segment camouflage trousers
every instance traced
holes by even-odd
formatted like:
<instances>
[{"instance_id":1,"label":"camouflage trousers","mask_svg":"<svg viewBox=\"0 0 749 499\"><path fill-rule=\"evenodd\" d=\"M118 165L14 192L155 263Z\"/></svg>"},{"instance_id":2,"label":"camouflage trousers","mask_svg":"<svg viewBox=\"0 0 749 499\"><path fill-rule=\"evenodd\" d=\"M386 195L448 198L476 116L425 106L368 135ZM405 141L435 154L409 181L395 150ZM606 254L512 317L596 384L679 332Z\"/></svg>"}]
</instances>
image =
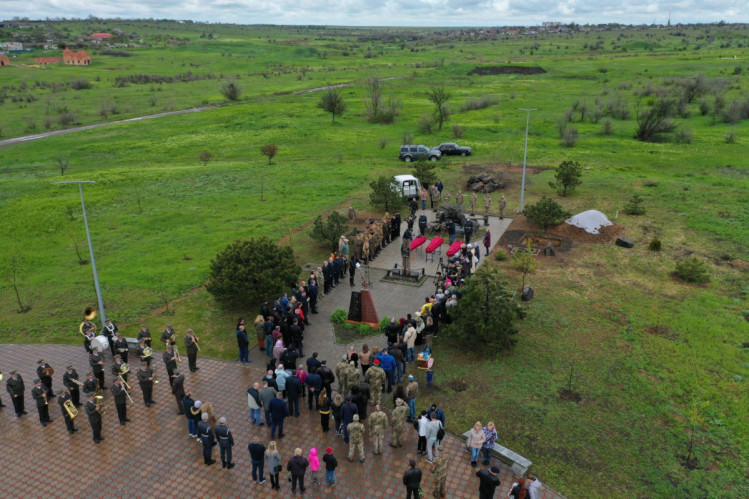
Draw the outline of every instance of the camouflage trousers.
<instances>
[{"instance_id":1,"label":"camouflage trousers","mask_svg":"<svg viewBox=\"0 0 749 499\"><path fill-rule=\"evenodd\" d=\"M405 427L395 428L394 426L393 430L393 434L392 438L394 446L399 447L404 445L405 441Z\"/></svg>"},{"instance_id":2,"label":"camouflage trousers","mask_svg":"<svg viewBox=\"0 0 749 499\"><path fill-rule=\"evenodd\" d=\"M352 460L356 452L357 448L359 452L359 459L364 461L365 457L363 446L363 442L355 443L351 440L350 444L348 456L348 460Z\"/></svg>"},{"instance_id":3,"label":"camouflage trousers","mask_svg":"<svg viewBox=\"0 0 749 499\"><path fill-rule=\"evenodd\" d=\"M373 453L376 454L382 454L382 445L384 437L384 434L373 434L371 437L373 448Z\"/></svg>"},{"instance_id":4,"label":"camouflage trousers","mask_svg":"<svg viewBox=\"0 0 749 499\"><path fill-rule=\"evenodd\" d=\"M372 389L371 390L371 394L370 405L379 405L381 402L382 390Z\"/></svg>"},{"instance_id":5,"label":"camouflage trousers","mask_svg":"<svg viewBox=\"0 0 749 499\"><path fill-rule=\"evenodd\" d=\"M442 476L435 476L435 485L433 495L436 497L445 497L446 493L446 475Z\"/></svg>"}]
</instances>

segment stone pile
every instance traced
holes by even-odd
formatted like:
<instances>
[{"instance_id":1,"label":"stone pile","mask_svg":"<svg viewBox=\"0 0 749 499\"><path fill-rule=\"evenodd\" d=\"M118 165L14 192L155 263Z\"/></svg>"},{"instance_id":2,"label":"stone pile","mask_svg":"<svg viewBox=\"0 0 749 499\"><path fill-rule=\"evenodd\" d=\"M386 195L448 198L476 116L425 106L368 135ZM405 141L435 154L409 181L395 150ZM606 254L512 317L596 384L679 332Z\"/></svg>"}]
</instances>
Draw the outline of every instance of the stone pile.
<instances>
[{"instance_id":1,"label":"stone pile","mask_svg":"<svg viewBox=\"0 0 749 499\"><path fill-rule=\"evenodd\" d=\"M486 192L490 193L496 190L506 188L506 183L495 179L485 172L480 175L470 177L467 182L467 187L469 191L476 192Z\"/></svg>"}]
</instances>

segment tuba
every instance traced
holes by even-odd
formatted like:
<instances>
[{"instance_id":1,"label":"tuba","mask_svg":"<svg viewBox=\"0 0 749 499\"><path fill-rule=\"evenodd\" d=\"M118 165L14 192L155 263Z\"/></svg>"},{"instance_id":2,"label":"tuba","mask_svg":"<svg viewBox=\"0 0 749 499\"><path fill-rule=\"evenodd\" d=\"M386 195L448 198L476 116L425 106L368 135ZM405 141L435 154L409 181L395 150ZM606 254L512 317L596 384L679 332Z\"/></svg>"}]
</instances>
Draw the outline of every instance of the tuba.
<instances>
[{"instance_id":1,"label":"tuba","mask_svg":"<svg viewBox=\"0 0 749 499\"><path fill-rule=\"evenodd\" d=\"M103 416L106 412L106 406L101 403L101 401L104 397L100 395L96 395L95 397L96 401L96 410Z\"/></svg>"},{"instance_id":2,"label":"tuba","mask_svg":"<svg viewBox=\"0 0 749 499\"><path fill-rule=\"evenodd\" d=\"M78 414L78 410L77 409L73 403L72 400L68 399L63 404L64 407L70 419L72 420L76 418Z\"/></svg>"},{"instance_id":3,"label":"tuba","mask_svg":"<svg viewBox=\"0 0 749 499\"><path fill-rule=\"evenodd\" d=\"M79 331L82 335L86 336L86 332L90 331L96 334L96 325L93 323L91 323L91 327L86 331L84 331L84 326L86 323L86 321L92 321L97 315L95 307L88 306L84 311L84 321L82 321L79 327Z\"/></svg>"}]
</instances>

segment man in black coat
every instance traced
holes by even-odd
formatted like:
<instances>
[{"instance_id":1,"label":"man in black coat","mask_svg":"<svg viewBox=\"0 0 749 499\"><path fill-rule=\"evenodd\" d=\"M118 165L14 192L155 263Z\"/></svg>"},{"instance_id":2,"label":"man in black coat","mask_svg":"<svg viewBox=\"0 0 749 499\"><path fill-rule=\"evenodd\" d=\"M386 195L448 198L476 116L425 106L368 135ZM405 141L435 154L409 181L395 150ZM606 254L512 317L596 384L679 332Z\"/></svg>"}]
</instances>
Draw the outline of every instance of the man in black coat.
<instances>
[{"instance_id":1,"label":"man in black coat","mask_svg":"<svg viewBox=\"0 0 749 499\"><path fill-rule=\"evenodd\" d=\"M312 408L314 398L315 406L315 410L318 410L319 406L319 396L321 389L322 391L323 384L321 376L316 372L309 372L306 377L305 383L309 389L308 404L308 408L311 412Z\"/></svg>"},{"instance_id":2,"label":"man in black coat","mask_svg":"<svg viewBox=\"0 0 749 499\"><path fill-rule=\"evenodd\" d=\"M120 424L124 426L124 425L131 420L127 417L127 397L125 392L125 388L121 383L119 379L115 379L111 388Z\"/></svg>"},{"instance_id":3,"label":"man in black coat","mask_svg":"<svg viewBox=\"0 0 749 499\"><path fill-rule=\"evenodd\" d=\"M330 398L332 393L331 389L331 385L335 382L335 376L332 370L327 365L327 361L323 360L319 369L318 368L318 373L322 377L323 386L326 391L326 393Z\"/></svg>"},{"instance_id":4,"label":"man in black coat","mask_svg":"<svg viewBox=\"0 0 749 499\"><path fill-rule=\"evenodd\" d=\"M233 436L227 425L227 421L225 417L221 417L218 422L215 428L215 435L218 441L220 452L220 456L223 468L231 469L235 466L232 460L232 447L234 444Z\"/></svg>"},{"instance_id":5,"label":"man in black coat","mask_svg":"<svg viewBox=\"0 0 749 499\"><path fill-rule=\"evenodd\" d=\"M107 319L102 330L102 334L104 334L107 338L111 353L113 357L116 353L115 342L117 338L118 329L116 325L109 319Z\"/></svg>"},{"instance_id":6,"label":"man in black coat","mask_svg":"<svg viewBox=\"0 0 749 499\"><path fill-rule=\"evenodd\" d=\"M39 360L37 370L38 378L41 379L42 383L47 389L48 397L53 398L55 397L52 387L52 374L44 374L46 369L51 370L51 366L44 360ZM46 371L47 373L52 371Z\"/></svg>"},{"instance_id":7,"label":"man in black coat","mask_svg":"<svg viewBox=\"0 0 749 499\"><path fill-rule=\"evenodd\" d=\"M122 333L117 332L116 340L114 343L114 352L113 356L119 354L121 358L124 363L128 363L129 347L127 340L123 337Z\"/></svg>"},{"instance_id":8,"label":"man in black coat","mask_svg":"<svg viewBox=\"0 0 749 499\"><path fill-rule=\"evenodd\" d=\"M102 426L102 419L100 411L95 402L95 394L91 393L88 397L88 401L84 409L87 416L93 432L93 441L97 444L105 438L101 436Z\"/></svg>"},{"instance_id":9,"label":"man in black coat","mask_svg":"<svg viewBox=\"0 0 749 499\"><path fill-rule=\"evenodd\" d=\"M9 393L14 406L15 411L17 418L28 413L25 410L24 392L25 388L22 377L15 370L10 372L10 377L7 382L6 387Z\"/></svg>"},{"instance_id":10,"label":"man in black coat","mask_svg":"<svg viewBox=\"0 0 749 499\"><path fill-rule=\"evenodd\" d=\"M288 366L292 368L297 365L297 361L299 357L299 354L294 344L291 344L283 353L281 358L283 366Z\"/></svg>"},{"instance_id":11,"label":"man in black coat","mask_svg":"<svg viewBox=\"0 0 749 499\"><path fill-rule=\"evenodd\" d=\"M41 380L38 378L34 380L34 387L31 391L31 393L36 402L39 415L40 422L42 426L46 426L48 422L54 421L49 418L48 403L49 396L48 394L47 387L42 384Z\"/></svg>"},{"instance_id":12,"label":"man in black coat","mask_svg":"<svg viewBox=\"0 0 749 499\"><path fill-rule=\"evenodd\" d=\"M154 403L153 396L154 375L147 362L142 362L141 367L137 374L138 381L142 392L145 406L150 407Z\"/></svg>"},{"instance_id":13,"label":"man in black coat","mask_svg":"<svg viewBox=\"0 0 749 499\"><path fill-rule=\"evenodd\" d=\"M64 419L68 433L72 435L73 433L77 431L73 420L65 407L65 402L69 401L73 402L70 394L67 390L62 390L58 398L58 403L61 409L62 415Z\"/></svg>"},{"instance_id":14,"label":"man in black coat","mask_svg":"<svg viewBox=\"0 0 749 499\"><path fill-rule=\"evenodd\" d=\"M479 470L475 475L480 479L479 490L479 499L493 499L496 488L500 486L501 482L497 475L498 475L500 471L498 467L492 466L489 470L485 469Z\"/></svg>"},{"instance_id":15,"label":"man in black coat","mask_svg":"<svg viewBox=\"0 0 749 499\"><path fill-rule=\"evenodd\" d=\"M306 360L307 370L308 373L315 373L321 367L321 363L318 359L318 352L313 352L312 356Z\"/></svg>"},{"instance_id":16,"label":"man in black coat","mask_svg":"<svg viewBox=\"0 0 749 499\"><path fill-rule=\"evenodd\" d=\"M174 369L173 375L172 392L177 402L178 408L178 415L184 415L183 400L185 395L184 384L185 378L184 374L180 374L179 370Z\"/></svg>"},{"instance_id":17,"label":"man in black coat","mask_svg":"<svg viewBox=\"0 0 749 499\"><path fill-rule=\"evenodd\" d=\"M174 352L171 344L166 346L166 350L162 356L167 372L170 385L173 384L174 378L174 372L177 368L176 356Z\"/></svg>"},{"instance_id":18,"label":"man in black coat","mask_svg":"<svg viewBox=\"0 0 749 499\"><path fill-rule=\"evenodd\" d=\"M303 330L299 323L299 318L293 318L290 326L289 327L289 334L290 344L294 346L298 349L299 355L300 357L302 354ZM284 362L285 365L296 366L296 362L289 364Z\"/></svg>"},{"instance_id":19,"label":"man in black coat","mask_svg":"<svg viewBox=\"0 0 749 499\"><path fill-rule=\"evenodd\" d=\"M294 370L292 376L286 380L286 389L288 405L289 416L300 417L299 408L299 401L303 388L302 382L298 379L296 370Z\"/></svg>"},{"instance_id":20,"label":"man in black coat","mask_svg":"<svg viewBox=\"0 0 749 499\"><path fill-rule=\"evenodd\" d=\"M407 495L407 499L419 499L419 491L422 474L421 470L416 465L416 463L412 458L409 462L409 469L403 474L403 483L406 487Z\"/></svg>"},{"instance_id":21,"label":"man in black coat","mask_svg":"<svg viewBox=\"0 0 749 499\"><path fill-rule=\"evenodd\" d=\"M106 389L104 378L104 362L102 354L99 351L99 347L94 347L92 353L89 358L90 365L96 378L98 379L99 383L99 387L102 389Z\"/></svg>"},{"instance_id":22,"label":"man in black coat","mask_svg":"<svg viewBox=\"0 0 749 499\"><path fill-rule=\"evenodd\" d=\"M63 384L68 391L71 399L75 407L81 407L80 398L80 386L75 382L79 380L79 376L75 369L73 365L68 365L66 371L63 375Z\"/></svg>"},{"instance_id":23,"label":"man in black coat","mask_svg":"<svg viewBox=\"0 0 749 499\"><path fill-rule=\"evenodd\" d=\"M271 439L275 439L276 428L279 428L279 438L283 438L283 427L285 418L289 416L289 411L285 402L284 404L282 393L276 393L276 398L272 399L269 405L269 410L271 418Z\"/></svg>"},{"instance_id":24,"label":"man in black coat","mask_svg":"<svg viewBox=\"0 0 749 499\"><path fill-rule=\"evenodd\" d=\"M353 420L353 416L358 413L358 407L352 400L351 394L346 399L346 401L341 407L340 411L342 424L344 432L344 440L346 444L349 444L349 439L348 426Z\"/></svg>"},{"instance_id":25,"label":"man in black coat","mask_svg":"<svg viewBox=\"0 0 749 499\"><path fill-rule=\"evenodd\" d=\"M202 443L203 449L204 464L209 465L215 464L216 460L212 459L212 451L215 441L213 432L209 423L208 422L209 414L204 412L201 417L201 421L197 424L198 432L198 437Z\"/></svg>"}]
</instances>

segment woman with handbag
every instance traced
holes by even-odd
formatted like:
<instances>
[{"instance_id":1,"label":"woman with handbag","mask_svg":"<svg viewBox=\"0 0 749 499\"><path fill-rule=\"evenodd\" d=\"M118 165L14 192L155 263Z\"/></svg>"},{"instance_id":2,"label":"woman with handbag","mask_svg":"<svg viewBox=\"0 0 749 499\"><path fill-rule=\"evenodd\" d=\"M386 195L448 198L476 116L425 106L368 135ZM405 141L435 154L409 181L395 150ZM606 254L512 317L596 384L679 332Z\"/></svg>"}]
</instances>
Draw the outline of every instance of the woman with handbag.
<instances>
[{"instance_id":1,"label":"woman with handbag","mask_svg":"<svg viewBox=\"0 0 749 499\"><path fill-rule=\"evenodd\" d=\"M277 449L277 445L275 441L271 441L268 445L265 455L270 476L272 488L275 490L280 490L279 479L279 474L282 468L281 461L281 456Z\"/></svg>"}]
</instances>

